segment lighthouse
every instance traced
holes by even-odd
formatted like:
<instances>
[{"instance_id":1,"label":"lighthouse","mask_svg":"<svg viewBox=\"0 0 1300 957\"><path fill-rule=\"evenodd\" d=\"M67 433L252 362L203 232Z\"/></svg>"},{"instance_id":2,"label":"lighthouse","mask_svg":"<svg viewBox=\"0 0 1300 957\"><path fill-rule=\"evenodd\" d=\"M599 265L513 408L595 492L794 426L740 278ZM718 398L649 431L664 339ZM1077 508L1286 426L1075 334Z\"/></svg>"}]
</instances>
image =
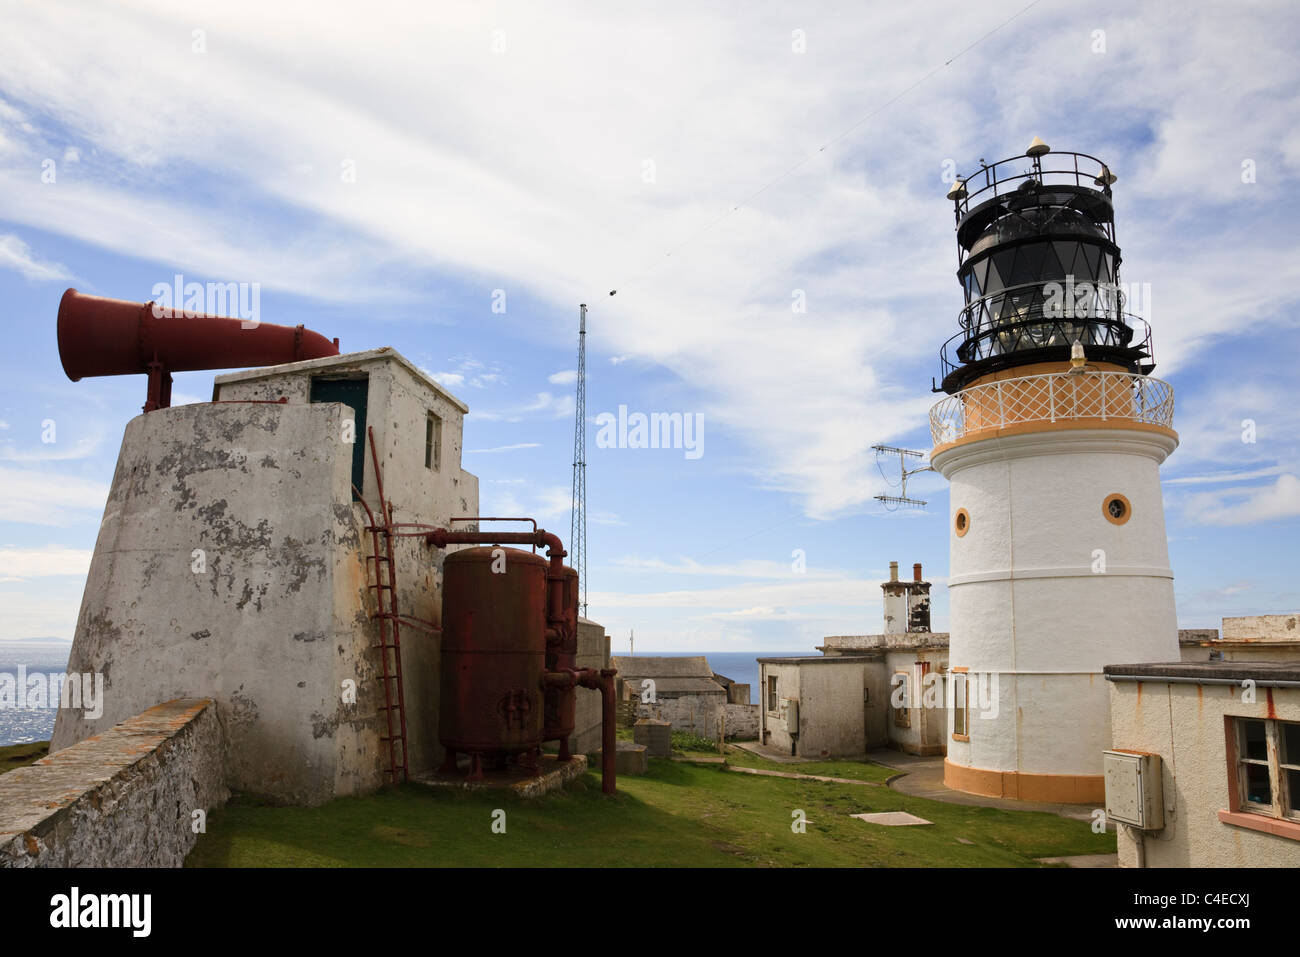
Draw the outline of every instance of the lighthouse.
<instances>
[{"instance_id":1,"label":"lighthouse","mask_svg":"<svg viewBox=\"0 0 1300 957\"><path fill-rule=\"evenodd\" d=\"M961 791L1029 800L1080 802L1103 801L1102 752L1111 744L1104 664L1178 660L1177 628L1158 467L1177 446L1171 386L1149 375L1155 367L1147 322L1126 312L1115 233L1112 185L1117 179L1105 163L1085 154L1053 151L1036 137L1025 154L980 167L978 173L955 181L947 196L955 208L959 282L965 295L957 332L941 349L943 399L931 408L932 466L950 482L950 687L945 785Z\"/></svg>"}]
</instances>

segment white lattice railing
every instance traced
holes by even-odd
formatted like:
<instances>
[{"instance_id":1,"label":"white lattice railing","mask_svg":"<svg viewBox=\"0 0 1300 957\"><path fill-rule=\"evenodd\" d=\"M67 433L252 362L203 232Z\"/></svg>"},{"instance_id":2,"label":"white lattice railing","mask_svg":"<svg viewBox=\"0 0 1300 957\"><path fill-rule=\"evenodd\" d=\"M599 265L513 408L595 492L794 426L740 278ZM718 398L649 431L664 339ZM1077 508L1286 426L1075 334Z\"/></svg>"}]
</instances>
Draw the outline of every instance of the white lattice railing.
<instances>
[{"instance_id":1,"label":"white lattice railing","mask_svg":"<svg viewBox=\"0 0 1300 957\"><path fill-rule=\"evenodd\" d=\"M945 398L932 407L930 414L932 439L936 447L956 441L972 434L1023 423L1095 419L1103 421L1124 420L1172 428L1174 403L1173 388L1167 382L1137 374L1113 372L1061 372L998 381L977 385Z\"/></svg>"}]
</instances>

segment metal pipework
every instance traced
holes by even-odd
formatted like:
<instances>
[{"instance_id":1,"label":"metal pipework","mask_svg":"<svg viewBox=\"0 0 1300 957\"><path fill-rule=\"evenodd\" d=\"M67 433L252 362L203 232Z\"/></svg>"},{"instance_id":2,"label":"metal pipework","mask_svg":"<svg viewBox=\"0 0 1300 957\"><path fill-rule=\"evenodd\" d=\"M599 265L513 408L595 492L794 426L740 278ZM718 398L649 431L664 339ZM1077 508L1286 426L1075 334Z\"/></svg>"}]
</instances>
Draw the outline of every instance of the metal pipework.
<instances>
[{"instance_id":1,"label":"metal pipework","mask_svg":"<svg viewBox=\"0 0 1300 957\"><path fill-rule=\"evenodd\" d=\"M428 546L442 548L452 545L530 545L547 547L547 598L545 616L547 668L541 679L542 690L548 701L547 710L553 712L541 739L559 741L559 761L570 760L569 736L572 732L574 688L578 686L599 691L602 697L602 791L607 794L615 794L616 728L616 703L613 681L616 670L575 669L577 622L577 573L563 564L566 552L558 536L536 527L530 532L453 531L435 527L422 534ZM444 609L449 598L444 593ZM443 769L452 770L449 763Z\"/></svg>"},{"instance_id":2,"label":"metal pipework","mask_svg":"<svg viewBox=\"0 0 1300 957\"><path fill-rule=\"evenodd\" d=\"M617 669L570 669L562 672L548 672L542 680L546 687L561 690L571 690L575 685L601 692L602 701L602 794L616 794L616 700L613 679L617 673Z\"/></svg>"},{"instance_id":3,"label":"metal pipework","mask_svg":"<svg viewBox=\"0 0 1300 957\"><path fill-rule=\"evenodd\" d=\"M64 371L73 382L85 377L142 374L150 376L145 413L170 406L172 372L273 365L339 355L338 339L331 340L301 325L293 327L160 307L151 302L142 303L85 295L69 287L60 300L57 322L58 347Z\"/></svg>"}]
</instances>

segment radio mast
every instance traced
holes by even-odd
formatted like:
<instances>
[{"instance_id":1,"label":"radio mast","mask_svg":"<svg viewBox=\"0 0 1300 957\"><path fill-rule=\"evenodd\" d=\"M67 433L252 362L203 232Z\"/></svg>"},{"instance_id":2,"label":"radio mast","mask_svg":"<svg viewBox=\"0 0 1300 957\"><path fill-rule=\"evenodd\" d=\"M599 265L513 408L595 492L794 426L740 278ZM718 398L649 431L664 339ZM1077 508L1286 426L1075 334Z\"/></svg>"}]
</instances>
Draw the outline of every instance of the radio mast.
<instances>
[{"instance_id":1,"label":"radio mast","mask_svg":"<svg viewBox=\"0 0 1300 957\"><path fill-rule=\"evenodd\" d=\"M587 572L585 452L585 324L587 304L580 304L580 322L577 367L574 450L571 511L570 547L571 565L578 573L581 587L580 612L584 618L587 614Z\"/></svg>"}]
</instances>

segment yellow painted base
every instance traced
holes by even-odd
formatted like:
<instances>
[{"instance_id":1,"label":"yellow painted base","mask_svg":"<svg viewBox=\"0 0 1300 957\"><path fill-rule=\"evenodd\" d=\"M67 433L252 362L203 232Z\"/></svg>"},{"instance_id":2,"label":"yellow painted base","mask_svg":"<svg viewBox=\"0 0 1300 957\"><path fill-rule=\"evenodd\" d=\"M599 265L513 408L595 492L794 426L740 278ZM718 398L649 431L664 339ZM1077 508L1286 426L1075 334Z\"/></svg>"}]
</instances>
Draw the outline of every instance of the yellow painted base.
<instances>
[{"instance_id":1,"label":"yellow painted base","mask_svg":"<svg viewBox=\"0 0 1300 957\"><path fill-rule=\"evenodd\" d=\"M1039 802L1092 804L1103 807L1105 798L1104 776L1098 775L1061 775L989 770L955 765L944 759L944 785L949 788L977 795Z\"/></svg>"}]
</instances>

